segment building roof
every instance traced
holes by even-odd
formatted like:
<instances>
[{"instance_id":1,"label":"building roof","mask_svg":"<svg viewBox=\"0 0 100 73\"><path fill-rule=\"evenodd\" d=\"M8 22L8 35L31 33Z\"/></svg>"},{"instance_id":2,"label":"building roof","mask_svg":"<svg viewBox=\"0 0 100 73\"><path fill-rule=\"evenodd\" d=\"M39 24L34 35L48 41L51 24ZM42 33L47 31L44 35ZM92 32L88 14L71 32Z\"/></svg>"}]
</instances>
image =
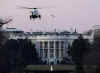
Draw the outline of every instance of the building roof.
<instances>
[{"instance_id":1,"label":"building roof","mask_svg":"<svg viewBox=\"0 0 100 73\"><path fill-rule=\"evenodd\" d=\"M25 32L15 28L6 28L5 31L8 32L18 33L22 33L26 35L33 35L37 36L42 35L78 35L80 33L74 32L72 33L68 31L62 31L58 32L56 31L50 32L52 31L44 32L40 31L36 32Z\"/></svg>"},{"instance_id":2,"label":"building roof","mask_svg":"<svg viewBox=\"0 0 100 73\"><path fill-rule=\"evenodd\" d=\"M23 33L25 31L18 30L20 29L12 28L6 28L5 31L8 32L20 33Z\"/></svg>"}]
</instances>

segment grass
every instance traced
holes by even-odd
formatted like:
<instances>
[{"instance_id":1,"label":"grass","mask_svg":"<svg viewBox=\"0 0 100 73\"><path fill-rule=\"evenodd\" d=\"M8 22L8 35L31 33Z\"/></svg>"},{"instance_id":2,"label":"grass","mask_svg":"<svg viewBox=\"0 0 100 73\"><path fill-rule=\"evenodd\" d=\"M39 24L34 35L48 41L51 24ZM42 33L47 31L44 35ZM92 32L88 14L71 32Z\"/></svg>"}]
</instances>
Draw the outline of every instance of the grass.
<instances>
[{"instance_id":1,"label":"grass","mask_svg":"<svg viewBox=\"0 0 100 73\"><path fill-rule=\"evenodd\" d=\"M51 68L51 66L49 65L29 65L24 69L26 70L33 71L37 70L35 71L39 70L43 70L41 71L48 70L48 72ZM73 65L52 65L53 69L54 70L58 71L69 70L74 70L75 68L75 66Z\"/></svg>"}]
</instances>

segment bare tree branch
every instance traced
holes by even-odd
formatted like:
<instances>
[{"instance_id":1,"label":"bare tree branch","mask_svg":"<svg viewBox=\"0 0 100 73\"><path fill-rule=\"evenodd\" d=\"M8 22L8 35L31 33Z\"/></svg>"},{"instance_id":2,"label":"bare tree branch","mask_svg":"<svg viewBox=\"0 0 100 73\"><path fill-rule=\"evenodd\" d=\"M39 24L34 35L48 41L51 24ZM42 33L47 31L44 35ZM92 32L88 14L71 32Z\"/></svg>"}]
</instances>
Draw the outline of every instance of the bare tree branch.
<instances>
[{"instance_id":1,"label":"bare tree branch","mask_svg":"<svg viewBox=\"0 0 100 73\"><path fill-rule=\"evenodd\" d=\"M4 26L3 25L8 23L12 21L12 19L10 19L6 21L1 20L0 23L0 27Z\"/></svg>"}]
</instances>

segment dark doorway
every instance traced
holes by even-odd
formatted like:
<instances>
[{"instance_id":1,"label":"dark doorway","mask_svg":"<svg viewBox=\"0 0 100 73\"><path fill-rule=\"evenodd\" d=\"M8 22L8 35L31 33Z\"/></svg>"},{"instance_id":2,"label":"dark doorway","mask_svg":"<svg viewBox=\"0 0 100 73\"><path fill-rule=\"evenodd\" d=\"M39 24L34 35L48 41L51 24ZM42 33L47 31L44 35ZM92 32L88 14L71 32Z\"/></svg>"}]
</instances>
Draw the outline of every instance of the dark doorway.
<instances>
[{"instance_id":1,"label":"dark doorway","mask_svg":"<svg viewBox=\"0 0 100 73\"><path fill-rule=\"evenodd\" d=\"M50 62L50 65L53 65L54 63L55 62Z\"/></svg>"}]
</instances>

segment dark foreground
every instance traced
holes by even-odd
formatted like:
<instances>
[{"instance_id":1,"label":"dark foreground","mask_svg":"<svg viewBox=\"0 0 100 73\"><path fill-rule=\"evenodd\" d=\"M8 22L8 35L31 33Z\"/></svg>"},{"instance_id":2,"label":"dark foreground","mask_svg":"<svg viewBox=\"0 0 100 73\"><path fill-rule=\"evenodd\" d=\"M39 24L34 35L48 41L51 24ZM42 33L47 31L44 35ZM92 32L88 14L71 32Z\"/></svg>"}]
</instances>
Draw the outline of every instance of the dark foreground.
<instances>
[{"instance_id":1,"label":"dark foreground","mask_svg":"<svg viewBox=\"0 0 100 73\"><path fill-rule=\"evenodd\" d=\"M34 71L32 72L24 72L27 73L71 73L68 71Z\"/></svg>"}]
</instances>

